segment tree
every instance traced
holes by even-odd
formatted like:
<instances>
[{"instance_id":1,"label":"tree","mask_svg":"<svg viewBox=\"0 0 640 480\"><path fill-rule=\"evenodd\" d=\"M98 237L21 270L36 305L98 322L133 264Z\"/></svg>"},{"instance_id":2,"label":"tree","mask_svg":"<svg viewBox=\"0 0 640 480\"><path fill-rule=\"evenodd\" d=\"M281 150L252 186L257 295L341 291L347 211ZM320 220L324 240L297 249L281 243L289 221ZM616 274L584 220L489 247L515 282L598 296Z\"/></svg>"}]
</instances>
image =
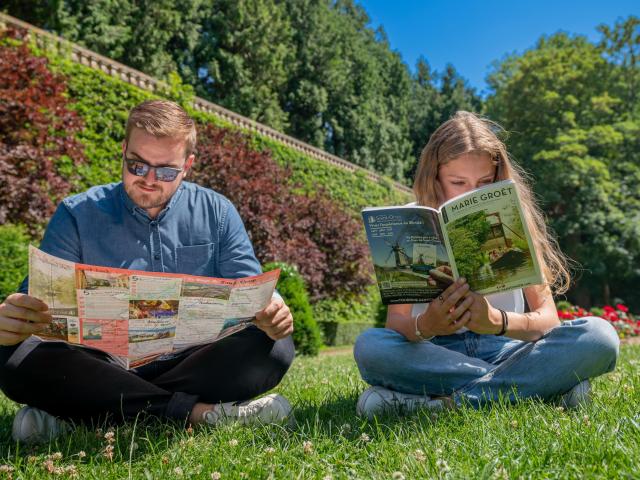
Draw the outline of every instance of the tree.
<instances>
[{"instance_id":1,"label":"tree","mask_svg":"<svg viewBox=\"0 0 640 480\"><path fill-rule=\"evenodd\" d=\"M416 154L432 130L431 125L419 132L412 124L412 112L436 107L439 114L431 123L435 124L459 108L471 109L468 100L470 90L451 66L441 78L441 91L434 103L413 105L414 83L409 70L398 53L392 51L383 28L373 29L366 11L352 0L186 0L178 5L170 0L56 0L52 2L35 1L32 8L25 8L22 2L8 0L7 11L150 75L165 78L175 71L201 96L234 111L292 135L362 166L404 181L416 163Z\"/></svg>"},{"instance_id":2,"label":"tree","mask_svg":"<svg viewBox=\"0 0 640 480\"><path fill-rule=\"evenodd\" d=\"M270 0L209 0L202 24L202 29L194 55L194 71L197 75L196 92L209 99L230 109L281 130L285 129L288 124L288 116L279 103L294 60L294 50L291 42L292 29L284 4Z\"/></svg>"},{"instance_id":3,"label":"tree","mask_svg":"<svg viewBox=\"0 0 640 480\"><path fill-rule=\"evenodd\" d=\"M596 46L585 38L560 33L539 40L535 47L519 56L513 55L498 65L488 80L493 91L487 102L487 110L491 118L500 122L510 131L509 148L513 156L532 173L536 192L565 253L578 261L584 271L578 279L569 296L584 306L611 301L615 291L627 291L624 286L640 280L640 243L638 239L638 220L640 216L640 193L634 184L639 174L638 123L637 105L630 105L619 96L628 90L617 65L611 61L612 51L604 52L605 40Z\"/></svg>"},{"instance_id":4,"label":"tree","mask_svg":"<svg viewBox=\"0 0 640 480\"><path fill-rule=\"evenodd\" d=\"M286 3L293 28L296 60L281 104L290 114L291 134L364 167L373 169L401 180L405 170L412 161L410 142L408 138L408 105L410 78L406 67L397 53L391 51L383 30L374 30L368 26L370 20L363 9L350 0L333 2L326 0L288 0Z\"/></svg>"},{"instance_id":5,"label":"tree","mask_svg":"<svg viewBox=\"0 0 640 480\"><path fill-rule=\"evenodd\" d=\"M417 160L433 132L443 123L453 116L456 111L463 110L478 112L482 111L482 103L480 98L476 93L458 73L452 65L448 64L443 74L432 71L425 57L420 57L417 62L415 73L412 80L409 108L409 114L410 136L412 144L412 157ZM415 160L405 174L408 181L412 183L417 164Z\"/></svg>"},{"instance_id":6,"label":"tree","mask_svg":"<svg viewBox=\"0 0 640 480\"><path fill-rule=\"evenodd\" d=\"M640 18L632 15L626 19L616 22L612 28L605 24L598 25L598 31L603 35L599 45L605 52L609 61L617 66L614 73L618 89L618 96L625 101L629 108L638 105L638 88L640 88Z\"/></svg>"}]
</instances>

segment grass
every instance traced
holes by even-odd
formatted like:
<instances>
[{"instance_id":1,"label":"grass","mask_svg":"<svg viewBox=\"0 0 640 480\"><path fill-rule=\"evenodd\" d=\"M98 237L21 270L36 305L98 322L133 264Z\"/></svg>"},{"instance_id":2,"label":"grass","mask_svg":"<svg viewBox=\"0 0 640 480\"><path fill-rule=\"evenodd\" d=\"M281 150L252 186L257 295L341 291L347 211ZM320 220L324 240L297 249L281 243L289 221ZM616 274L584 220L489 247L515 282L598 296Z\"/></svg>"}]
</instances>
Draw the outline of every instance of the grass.
<instances>
[{"instance_id":1,"label":"grass","mask_svg":"<svg viewBox=\"0 0 640 480\"><path fill-rule=\"evenodd\" d=\"M358 395L366 386L360 379L350 353L343 350L315 358L298 358L278 391L293 401L298 421L297 430L268 426L253 429L231 426L218 428L204 427L189 431L159 421L126 425L115 429L111 444L105 436L106 430L78 429L72 434L36 448L19 445L10 439L11 422L18 406L3 397L0 401L0 456L0 478L82 478L111 479L134 478L148 479L183 478L220 478L394 478L638 478L638 452L640 448L640 384L637 373L640 362L640 346L623 346L617 371L595 380L593 403L582 409L567 411L536 401L525 401L511 406L500 404L478 411L467 408L436 414L425 411L409 417L386 417L371 423L355 416L355 406Z\"/></svg>"}]
</instances>

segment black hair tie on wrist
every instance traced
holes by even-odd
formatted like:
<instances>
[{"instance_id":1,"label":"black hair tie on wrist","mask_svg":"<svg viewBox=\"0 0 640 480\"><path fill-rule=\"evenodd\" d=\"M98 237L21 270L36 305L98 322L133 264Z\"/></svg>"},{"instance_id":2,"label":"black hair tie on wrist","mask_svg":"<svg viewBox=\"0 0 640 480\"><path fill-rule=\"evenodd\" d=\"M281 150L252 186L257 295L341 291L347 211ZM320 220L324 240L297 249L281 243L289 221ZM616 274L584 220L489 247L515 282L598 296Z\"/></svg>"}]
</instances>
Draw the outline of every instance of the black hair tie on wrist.
<instances>
[{"instance_id":1,"label":"black hair tie on wrist","mask_svg":"<svg viewBox=\"0 0 640 480\"><path fill-rule=\"evenodd\" d=\"M508 326L508 318L507 314L504 310L498 309L500 311L502 319L502 327L501 331L495 336L502 336L507 332Z\"/></svg>"}]
</instances>

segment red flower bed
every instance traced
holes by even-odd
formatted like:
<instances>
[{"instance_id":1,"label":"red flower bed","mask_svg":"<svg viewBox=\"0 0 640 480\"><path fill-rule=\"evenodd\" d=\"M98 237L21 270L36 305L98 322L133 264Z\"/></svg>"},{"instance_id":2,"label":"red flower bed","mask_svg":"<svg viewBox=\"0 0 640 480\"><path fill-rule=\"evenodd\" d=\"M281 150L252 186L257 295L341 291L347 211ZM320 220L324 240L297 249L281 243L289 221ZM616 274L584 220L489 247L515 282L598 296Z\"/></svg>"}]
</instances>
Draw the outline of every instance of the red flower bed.
<instances>
[{"instance_id":1,"label":"red flower bed","mask_svg":"<svg viewBox=\"0 0 640 480\"><path fill-rule=\"evenodd\" d=\"M625 305L618 304L614 306L607 305L602 308L593 308L592 311L589 311L577 306L573 306L558 309L558 315L561 320L569 320L589 316L598 316L610 322L615 328L621 338L636 336L640 336L640 320L633 315Z\"/></svg>"}]
</instances>

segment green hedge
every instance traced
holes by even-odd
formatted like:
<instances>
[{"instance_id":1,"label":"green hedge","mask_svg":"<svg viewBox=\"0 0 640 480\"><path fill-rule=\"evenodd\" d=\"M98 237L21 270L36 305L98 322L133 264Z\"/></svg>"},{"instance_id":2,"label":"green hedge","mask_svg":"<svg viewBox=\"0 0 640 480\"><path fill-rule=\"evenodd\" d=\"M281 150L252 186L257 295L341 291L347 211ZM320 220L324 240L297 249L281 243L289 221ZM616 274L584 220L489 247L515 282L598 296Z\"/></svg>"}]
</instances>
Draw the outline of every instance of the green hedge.
<instances>
[{"instance_id":1,"label":"green hedge","mask_svg":"<svg viewBox=\"0 0 640 480\"><path fill-rule=\"evenodd\" d=\"M279 268L281 269L280 277L277 285L277 289L292 313L294 324L294 329L293 338L297 353L305 355L317 355L321 344L321 333L319 327L314 319L307 292L303 278L298 272L295 266L280 262L271 262L263 266L263 271L270 271Z\"/></svg>"},{"instance_id":2,"label":"green hedge","mask_svg":"<svg viewBox=\"0 0 640 480\"><path fill-rule=\"evenodd\" d=\"M365 296L358 297L331 299L320 301L313 305L314 317L322 329L324 345L335 346L353 344L358 335L363 331L379 324L378 318L383 307L377 286L372 285Z\"/></svg>"},{"instance_id":3,"label":"green hedge","mask_svg":"<svg viewBox=\"0 0 640 480\"><path fill-rule=\"evenodd\" d=\"M2 268L0 268L0 301L4 301L7 296L17 291L20 284L24 278L28 273L28 252L29 238L24 227L20 225L5 224L0 226L0 257L2 260Z\"/></svg>"},{"instance_id":4,"label":"green hedge","mask_svg":"<svg viewBox=\"0 0 640 480\"><path fill-rule=\"evenodd\" d=\"M317 322L340 323L375 323L375 321L381 302L378 288L374 284L368 288L367 294L362 296L354 296L322 300L312 305L314 317Z\"/></svg>"},{"instance_id":5,"label":"green hedge","mask_svg":"<svg viewBox=\"0 0 640 480\"><path fill-rule=\"evenodd\" d=\"M391 181L384 179L379 182L374 182L368 179L363 171L359 171L355 174L315 159L279 143L274 140L256 135L255 144L257 148L270 150L275 160L283 166L291 169L291 182L300 185L300 190L304 193L311 193L317 191L320 186L334 199L353 210L358 216L361 209L368 206L407 204L411 200L411 196L395 189Z\"/></svg>"},{"instance_id":6,"label":"green hedge","mask_svg":"<svg viewBox=\"0 0 640 480\"><path fill-rule=\"evenodd\" d=\"M371 323L351 322L319 322L322 331L323 343L328 346L334 346L353 345L357 337L364 331L375 326Z\"/></svg>"}]
</instances>

